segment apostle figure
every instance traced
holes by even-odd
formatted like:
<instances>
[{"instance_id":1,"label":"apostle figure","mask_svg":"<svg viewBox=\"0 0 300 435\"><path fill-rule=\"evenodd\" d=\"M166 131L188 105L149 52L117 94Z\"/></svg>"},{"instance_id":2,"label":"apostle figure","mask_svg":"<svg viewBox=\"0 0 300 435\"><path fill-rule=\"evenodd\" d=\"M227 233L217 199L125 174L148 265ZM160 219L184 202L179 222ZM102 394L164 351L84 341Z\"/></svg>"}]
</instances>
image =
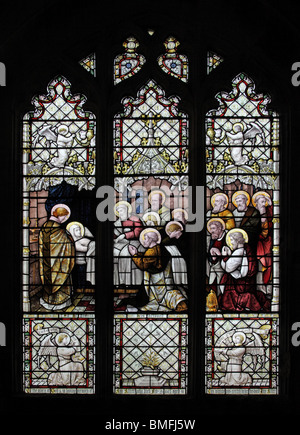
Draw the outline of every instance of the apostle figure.
<instances>
[{"instance_id":1,"label":"apostle figure","mask_svg":"<svg viewBox=\"0 0 300 435\"><path fill-rule=\"evenodd\" d=\"M134 246L129 245L129 250L132 256L132 260L144 274L144 284L145 290L149 299L147 304L141 307L140 310L145 311L182 311L187 309L185 290L179 290L174 282L172 270L172 263L170 255L161 244L161 235L155 228L145 228L140 235L140 243L145 247L145 252L138 252Z\"/></svg>"},{"instance_id":2,"label":"apostle figure","mask_svg":"<svg viewBox=\"0 0 300 435\"><path fill-rule=\"evenodd\" d=\"M43 224L39 234L39 251L40 261L39 265L40 271L40 275L43 289L40 302L43 307L49 310L57 310L65 308L71 305L72 285L71 274L75 261L75 247L73 239L61 225L69 218L71 212L68 206L64 204L57 204L51 210L51 215L48 221Z\"/></svg>"},{"instance_id":3,"label":"apostle figure","mask_svg":"<svg viewBox=\"0 0 300 435\"><path fill-rule=\"evenodd\" d=\"M212 287L218 296L220 293L219 287L220 281L224 273L224 270L221 265L222 255L222 249L226 244L226 226L223 220L219 218L211 218L207 224L207 229L210 234L208 241L207 269L208 283L211 289Z\"/></svg>"},{"instance_id":4,"label":"apostle figure","mask_svg":"<svg viewBox=\"0 0 300 435\"><path fill-rule=\"evenodd\" d=\"M143 215L142 220L143 224L148 227L149 226L156 227L154 228L160 227L160 217L158 213L154 212L147 212Z\"/></svg>"},{"instance_id":5,"label":"apostle figure","mask_svg":"<svg viewBox=\"0 0 300 435\"><path fill-rule=\"evenodd\" d=\"M250 195L245 191L241 190L234 193L232 197L232 202L236 208L233 212L236 227L243 229L247 233L248 237L248 243L251 247L254 255L256 254L257 244L259 236L261 232L261 225L260 214L258 210L253 207L250 203Z\"/></svg>"},{"instance_id":6,"label":"apostle figure","mask_svg":"<svg viewBox=\"0 0 300 435\"><path fill-rule=\"evenodd\" d=\"M256 286L257 262L248 243L248 235L243 229L232 229L227 233L226 238L227 246L223 247L222 252L223 258L220 264L224 270L224 274L221 279L220 284L221 294L219 297L219 308L223 311L260 311L267 312L270 308L270 302L263 292L257 291Z\"/></svg>"},{"instance_id":7,"label":"apostle figure","mask_svg":"<svg viewBox=\"0 0 300 435\"><path fill-rule=\"evenodd\" d=\"M128 249L129 243L137 248L140 246L139 240L139 235L143 229L143 225L141 221L138 217L131 214L132 208L130 204L126 201L120 201L115 204L114 210L118 219L114 222L114 282L115 286L138 285L142 283L143 276L142 272L138 269L132 261Z\"/></svg>"},{"instance_id":8,"label":"apostle figure","mask_svg":"<svg viewBox=\"0 0 300 435\"><path fill-rule=\"evenodd\" d=\"M184 226L185 227L187 223L188 219L188 213L185 209L181 208L176 208L172 211L171 216L174 221L178 221L181 222Z\"/></svg>"},{"instance_id":9,"label":"apostle figure","mask_svg":"<svg viewBox=\"0 0 300 435\"><path fill-rule=\"evenodd\" d=\"M166 197L165 193L161 190L157 189L150 192L148 199L150 206L146 211L147 212L151 211L152 212L157 212L159 215L160 219L160 223L162 227L170 220L170 210L164 205L166 198Z\"/></svg>"},{"instance_id":10,"label":"apostle figure","mask_svg":"<svg viewBox=\"0 0 300 435\"><path fill-rule=\"evenodd\" d=\"M73 239L75 244L75 248L76 256L75 265L74 269L77 268L77 278L76 283L74 282L77 292L89 292L93 289L91 288L95 283L95 241L93 240L93 236L91 232L79 222L73 221L68 224L66 228L71 235Z\"/></svg>"},{"instance_id":11,"label":"apostle figure","mask_svg":"<svg viewBox=\"0 0 300 435\"><path fill-rule=\"evenodd\" d=\"M254 194L252 198L252 202L254 206L260 212L261 220L261 233L260 233L257 245L257 257L259 261L259 274L258 278L259 285L264 286L266 291L266 287L269 283L271 278L272 266L272 229L273 225L272 221L273 215L273 209L271 197L267 193L263 191L259 191Z\"/></svg>"},{"instance_id":12,"label":"apostle figure","mask_svg":"<svg viewBox=\"0 0 300 435\"><path fill-rule=\"evenodd\" d=\"M212 209L208 211L207 216L207 217L211 218L216 217L220 218L224 221L226 228L226 230L229 230L235 227L235 221L232 212L228 209L228 205L229 201L228 197L225 193L221 192L218 192L211 197L211 203Z\"/></svg>"},{"instance_id":13,"label":"apostle figure","mask_svg":"<svg viewBox=\"0 0 300 435\"><path fill-rule=\"evenodd\" d=\"M184 228L180 221L171 221L166 225L165 230L167 237L162 242L167 250L171 255L172 269L173 278L176 285L181 286L185 286L188 284L187 275L187 269L186 262L182 254L182 244L179 242L182 238Z\"/></svg>"}]
</instances>

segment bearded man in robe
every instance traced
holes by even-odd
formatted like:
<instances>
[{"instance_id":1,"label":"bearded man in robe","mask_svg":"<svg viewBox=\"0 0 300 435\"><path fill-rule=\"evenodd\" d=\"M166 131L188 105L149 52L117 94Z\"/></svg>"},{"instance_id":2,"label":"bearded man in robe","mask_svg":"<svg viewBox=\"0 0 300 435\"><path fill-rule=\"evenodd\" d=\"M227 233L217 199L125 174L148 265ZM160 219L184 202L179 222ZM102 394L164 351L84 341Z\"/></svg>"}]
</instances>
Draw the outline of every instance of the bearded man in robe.
<instances>
[{"instance_id":1,"label":"bearded man in robe","mask_svg":"<svg viewBox=\"0 0 300 435\"><path fill-rule=\"evenodd\" d=\"M71 213L69 207L64 204L57 204L52 208L49 220L44 223L39 234L39 255L40 259L39 263L40 275L43 288L40 300L40 304L48 310L58 310L63 309L71 305L72 286L71 273L75 263L75 245L73 239L62 225L69 217Z\"/></svg>"},{"instance_id":2,"label":"bearded man in robe","mask_svg":"<svg viewBox=\"0 0 300 435\"><path fill-rule=\"evenodd\" d=\"M257 257L260 262L262 271L262 282L265 286L270 282L272 273L272 250L273 244L272 235L273 225L272 221L273 217L273 208L272 201L270 197L267 193L262 191L257 193L253 195L252 200L253 205L260 212L261 218L261 233L260 233L257 245Z\"/></svg>"},{"instance_id":3,"label":"bearded man in robe","mask_svg":"<svg viewBox=\"0 0 300 435\"><path fill-rule=\"evenodd\" d=\"M209 218L213 218L215 217L220 218L224 221L226 228L228 231L233 228L235 227L235 222L234 217L232 213L228 208L228 205L229 201L228 197L225 193L221 192L215 194L211 197L211 201L212 209L207 212L207 217Z\"/></svg>"}]
</instances>

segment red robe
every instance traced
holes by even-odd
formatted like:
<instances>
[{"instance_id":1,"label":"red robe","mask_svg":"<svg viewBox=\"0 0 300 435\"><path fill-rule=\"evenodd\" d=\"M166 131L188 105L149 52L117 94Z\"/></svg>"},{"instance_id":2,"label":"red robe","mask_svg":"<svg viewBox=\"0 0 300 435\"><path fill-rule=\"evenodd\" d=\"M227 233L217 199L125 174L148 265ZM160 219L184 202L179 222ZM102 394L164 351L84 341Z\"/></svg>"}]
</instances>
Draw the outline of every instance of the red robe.
<instances>
[{"instance_id":1,"label":"red robe","mask_svg":"<svg viewBox=\"0 0 300 435\"><path fill-rule=\"evenodd\" d=\"M271 206L266 207L266 220L263 226L263 230L259 237L257 248L257 256L259 260L264 268L263 273L263 280L264 284L268 284L271 278L272 266L272 247L273 243L271 234L273 223L272 225L272 220L273 210Z\"/></svg>"},{"instance_id":2,"label":"red robe","mask_svg":"<svg viewBox=\"0 0 300 435\"><path fill-rule=\"evenodd\" d=\"M270 309L270 303L262 292L256 290L257 259L253 255L249 245L245 244L244 247L246 250L248 261L248 271L245 277L236 279L229 273L225 272L221 279L220 286L225 286L224 291L219 297L219 308L223 311L243 311L248 310L257 312L258 311L268 312ZM225 258L224 261L229 260Z\"/></svg>"}]
</instances>

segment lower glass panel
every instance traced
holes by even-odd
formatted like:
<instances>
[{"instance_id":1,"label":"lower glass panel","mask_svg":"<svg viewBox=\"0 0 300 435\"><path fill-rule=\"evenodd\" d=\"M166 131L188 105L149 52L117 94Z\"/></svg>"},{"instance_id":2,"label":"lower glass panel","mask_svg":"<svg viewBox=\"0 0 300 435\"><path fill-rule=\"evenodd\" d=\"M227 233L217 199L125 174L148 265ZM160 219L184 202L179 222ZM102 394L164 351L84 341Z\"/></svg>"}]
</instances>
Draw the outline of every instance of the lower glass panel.
<instances>
[{"instance_id":1,"label":"lower glass panel","mask_svg":"<svg viewBox=\"0 0 300 435\"><path fill-rule=\"evenodd\" d=\"M93 394L95 390L95 319L93 315L73 316L54 314L46 315L26 315L23 320L24 366L23 388L26 393L53 393L76 394Z\"/></svg>"},{"instance_id":2,"label":"lower glass panel","mask_svg":"<svg viewBox=\"0 0 300 435\"><path fill-rule=\"evenodd\" d=\"M258 315L215 314L206 316L206 377L205 388L207 394L244 394L271 395L278 394L279 325L278 314Z\"/></svg>"},{"instance_id":3,"label":"lower glass panel","mask_svg":"<svg viewBox=\"0 0 300 435\"><path fill-rule=\"evenodd\" d=\"M188 355L187 340L188 320L187 315L166 314L162 315L156 314L120 314L114 316L114 394L133 394L174 395L187 394Z\"/></svg>"}]
</instances>

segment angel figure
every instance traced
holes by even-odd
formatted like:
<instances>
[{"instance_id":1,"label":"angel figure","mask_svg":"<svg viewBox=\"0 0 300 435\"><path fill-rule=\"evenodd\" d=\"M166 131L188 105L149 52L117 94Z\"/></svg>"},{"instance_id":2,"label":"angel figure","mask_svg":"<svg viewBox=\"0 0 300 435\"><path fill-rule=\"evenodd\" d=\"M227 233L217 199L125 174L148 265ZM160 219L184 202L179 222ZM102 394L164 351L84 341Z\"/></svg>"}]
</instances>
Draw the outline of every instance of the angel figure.
<instances>
[{"instance_id":1,"label":"angel figure","mask_svg":"<svg viewBox=\"0 0 300 435\"><path fill-rule=\"evenodd\" d=\"M54 386L66 386L85 385L83 359L80 354L80 344L78 338L70 335L70 331L63 328L45 328L41 327L36 329L37 333L41 335L45 333L46 337L42 341L38 353L38 367L45 369L49 372L52 369L58 364L58 370L52 371L48 378L48 385ZM40 363L43 359L43 364Z\"/></svg>"},{"instance_id":2,"label":"angel figure","mask_svg":"<svg viewBox=\"0 0 300 435\"><path fill-rule=\"evenodd\" d=\"M68 126L61 124L55 132L51 125L46 124L42 126L39 132L39 136L45 137L47 139L46 144L50 146L53 142L57 148L57 156L52 158L49 164L50 167L63 168L66 164L68 160L74 138L74 134L70 134Z\"/></svg>"},{"instance_id":3,"label":"angel figure","mask_svg":"<svg viewBox=\"0 0 300 435\"><path fill-rule=\"evenodd\" d=\"M258 135L261 139L264 146L265 144L265 138L264 133L262 129L258 124L254 122L249 122L251 123L247 124L247 127L250 126L245 132L244 135L244 139L249 139L253 148L254 148L256 142L256 138Z\"/></svg>"},{"instance_id":4,"label":"angel figure","mask_svg":"<svg viewBox=\"0 0 300 435\"><path fill-rule=\"evenodd\" d=\"M247 164L249 160L248 156L244 154L243 153L243 144L244 140L243 125L240 123L235 123L232 128L233 132L233 133L226 132L227 139L230 146L230 153L235 165L240 165Z\"/></svg>"},{"instance_id":5,"label":"angel figure","mask_svg":"<svg viewBox=\"0 0 300 435\"><path fill-rule=\"evenodd\" d=\"M215 348L215 358L219 365L218 367L221 371L225 371L225 375L220 379L219 384L221 386L248 386L252 385L253 380L249 373L246 373L243 369L244 358L250 355L253 365L253 373L257 373L258 358L260 358L263 366L265 361L265 350L263 342L263 339L267 337L269 330L263 327L261 328L247 328L235 329L222 335L217 342Z\"/></svg>"}]
</instances>

